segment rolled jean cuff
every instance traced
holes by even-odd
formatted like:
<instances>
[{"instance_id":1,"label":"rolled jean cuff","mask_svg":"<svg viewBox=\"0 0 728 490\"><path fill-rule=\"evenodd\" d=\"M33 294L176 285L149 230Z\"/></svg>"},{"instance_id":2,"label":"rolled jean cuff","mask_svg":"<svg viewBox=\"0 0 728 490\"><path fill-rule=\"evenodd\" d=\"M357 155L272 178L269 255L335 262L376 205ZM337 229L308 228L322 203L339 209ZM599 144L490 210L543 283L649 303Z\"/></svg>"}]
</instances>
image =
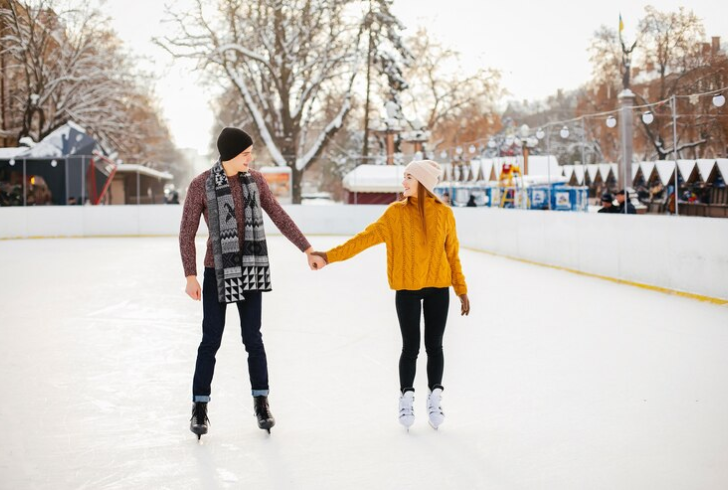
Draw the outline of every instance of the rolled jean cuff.
<instances>
[{"instance_id":1,"label":"rolled jean cuff","mask_svg":"<svg viewBox=\"0 0 728 490\"><path fill-rule=\"evenodd\" d=\"M267 389L263 390L252 390L252 395L253 397L262 396L268 396L269 394L269 390Z\"/></svg>"},{"instance_id":2,"label":"rolled jean cuff","mask_svg":"<svg viewBox=\"0 0 728 490\"><path fill-rule=\"evenodd\" d=\"M207 396L193 395L193 402L204 402L206 403L210 401L210 396Z\"/></svg>"}]
</instances>

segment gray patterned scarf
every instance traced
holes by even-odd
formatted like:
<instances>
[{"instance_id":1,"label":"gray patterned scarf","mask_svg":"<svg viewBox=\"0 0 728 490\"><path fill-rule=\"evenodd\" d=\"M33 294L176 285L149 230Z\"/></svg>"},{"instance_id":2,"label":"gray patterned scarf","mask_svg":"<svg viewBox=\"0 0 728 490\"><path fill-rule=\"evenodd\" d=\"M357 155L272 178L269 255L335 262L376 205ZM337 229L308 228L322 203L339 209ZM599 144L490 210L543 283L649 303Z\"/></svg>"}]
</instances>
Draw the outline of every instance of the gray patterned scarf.
<instances>
[{"instance_id":1,"label":"gray patterned scarf","mask_svg":"<svg viewBox=\"0 0 728 490\"><path fill-rule=\"evenodd\" d=\"M221 303L230 303L244 300L244 291L271 291L270 267L269 263L263 218L257 184L248 172L237 175L242 185L244 205L244 230L243 251L240 250L237 223L233 198L228 179L219 159L213 167L206 183L206 194L211 237L217 282L218 298Z\"/></svg>"}]
</instances>

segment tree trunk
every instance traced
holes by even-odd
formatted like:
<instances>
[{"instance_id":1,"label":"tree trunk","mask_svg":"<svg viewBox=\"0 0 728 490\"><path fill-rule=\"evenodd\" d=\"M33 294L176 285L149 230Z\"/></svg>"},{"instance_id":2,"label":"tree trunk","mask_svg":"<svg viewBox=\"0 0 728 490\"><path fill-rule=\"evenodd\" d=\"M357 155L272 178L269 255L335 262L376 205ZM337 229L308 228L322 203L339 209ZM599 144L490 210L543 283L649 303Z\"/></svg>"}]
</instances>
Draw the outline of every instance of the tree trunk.
<instances>
[{"instance_id":1,"label":"tree trunk","mask_svg":"<svg viewBox=\"0 0 728 490\"><path fill-rule=\"evenodd\" d=\"M371 77L370 73L371 69L371 62L372 52L374 48L372 32L370 27L369 32L369 43L367 59L367 69L366 92L364 123L364 131L362 155L362 163L368 163L368 150L369 128L370 89Z\"/></svg>"},{"instance_id":2,"label":"tree trunk","mask_svg":"<svg viewBox=\"0 0 728 490\"><path fill-rule=\"evenodd\" d=\"M299 170L295 167L295 163L289 166L292 170L292 204L301 204L301 183L303 172Z\"/></svg>"}]
</instances>

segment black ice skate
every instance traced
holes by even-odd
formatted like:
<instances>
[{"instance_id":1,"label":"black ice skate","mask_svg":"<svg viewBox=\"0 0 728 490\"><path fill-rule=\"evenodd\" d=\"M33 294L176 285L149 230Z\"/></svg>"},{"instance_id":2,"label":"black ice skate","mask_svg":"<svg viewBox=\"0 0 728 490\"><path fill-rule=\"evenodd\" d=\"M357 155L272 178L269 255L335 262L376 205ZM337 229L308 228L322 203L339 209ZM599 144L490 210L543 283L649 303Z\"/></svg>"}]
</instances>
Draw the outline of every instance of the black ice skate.
<instances>
[{"instance_id":1,"label":"black ice skate","mask_svg":"<svg viewBox=\"0 0 728 490\"><path fill-rule=\"evenodd\" d=\"M275 420L270 411L267 396L254 396L254 408L259 428L265 430L270 434L270 430L275 424Z\"/></svg>"},{"instance_id":2,"label":"black ice skate","mask_svg":"<svg viewBox=\"0 0 728 490\"><path fill-rule=\"evenodd\" d=\"M200 439L202 435L207 433L209 420L207 416L207 402L194 402L192 410L192 416L190 420L190 430Z\"/></svg>"}]
</instances>

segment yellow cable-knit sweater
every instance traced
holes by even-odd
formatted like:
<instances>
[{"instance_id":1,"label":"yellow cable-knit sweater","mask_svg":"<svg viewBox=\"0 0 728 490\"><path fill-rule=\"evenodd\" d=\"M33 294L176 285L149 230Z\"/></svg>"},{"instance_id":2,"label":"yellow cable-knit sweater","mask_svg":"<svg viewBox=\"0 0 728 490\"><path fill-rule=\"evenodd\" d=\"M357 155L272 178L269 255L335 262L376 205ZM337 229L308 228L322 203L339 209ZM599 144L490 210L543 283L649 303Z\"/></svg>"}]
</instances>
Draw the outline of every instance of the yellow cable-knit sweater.
<instances>
[{"instance_id":1,"label":"yellow cable-knit sweater","mask_svg":"<svg viewBox=\"0 0 728 490\"><path fill-rule=\"evenodd\" d=\"M383 242L387 248L387 270L390 287L395 290L417 290L428 287L448 287L452 285L458 296L468 292L459 257L459 244L457 236L454 216L451 208L432 197L427 197L425 203L425 214L427 230L426 237L416 199L410 198L391 204L380 218L350 240L326 252L329 263L347 260L368 248Z\"/></svg>"}]
</instances>

